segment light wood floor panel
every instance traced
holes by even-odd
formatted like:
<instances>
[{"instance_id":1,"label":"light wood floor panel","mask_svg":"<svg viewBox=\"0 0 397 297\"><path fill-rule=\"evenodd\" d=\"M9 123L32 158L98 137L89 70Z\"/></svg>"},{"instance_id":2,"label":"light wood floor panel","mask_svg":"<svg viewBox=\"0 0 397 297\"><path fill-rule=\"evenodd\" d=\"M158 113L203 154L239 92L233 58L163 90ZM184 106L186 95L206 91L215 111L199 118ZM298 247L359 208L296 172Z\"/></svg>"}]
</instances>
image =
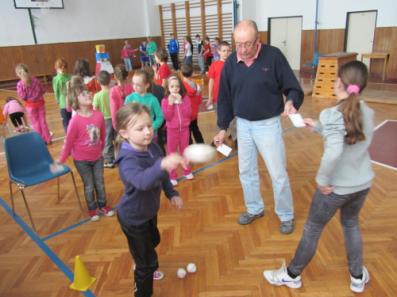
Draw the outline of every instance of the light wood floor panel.
<instances>
[{"instance_id":1,"label":"light wood floor panel","mask_svg":"<svg viewBox=\"0 0 397 297\"><path fill-rule=\"evenodd\" d=\"M186 203L182 211L174 210L166 199L162 199L159 220L162 240L158 250L161 269L167 274L163 281L155 282L155 296L172 297L196 296L201 297L267 296L320 297L348 297L357 296L350 291L343 237L338 215L332 219L324 231L316 255L302 275L304 286L297 290L269 286L264 280L261 272L265 269L278 268L284 260L290 260L299 241L315 186L314 178L322 153L322 139L306 130L293 128L288 120L283 119L289 173L294 199L296 218L296 231L289 236L281 235L278 230L278 220L275 214L271 182L262 160L260 160L261 188L267 210L264 217L247 226L241 226L236 223L237 218L244 208L238 175L237 155L198 173L193 181L182 181L177 188ZM132 296L132 262L125 237L120 230L116 217L103 218L97 223L87 222L44 241L45 237L86 219L86 215L80 213L75 200L70 177L63 177L61 188L63 196L61 203L56 200L56 182L51 182L28 189L28 197L39 234L45 244L73 271L74 257L79 254L89 271L97 280L91 288L95 296L112 297ZM361 226L364 243L364 258L372 279L361 297L397 296L397 234L395 230L397 201L397 172L374 164L376 175L373 187L361 215ZM73 297L83 295L68 288L70 282L65 275L12 219L0 206L0 297ZM116 169L105 169L105 177L109 203L116 205L123 191ZM215 116L213 112L200 113L199 124L208 144L215 132ZM49 96L47 103L49 125L57 138L63 134L59 115L54 103ZM388 119L397 119L397 106L378 104L370 104L376 113L376 124ZM320 110L332 102L319 103L307 97L301 111L304 116L317 117ZM0 161L0 196L9 204L7 171L2 157ZM199 269L182 281L176 278L176 269L194 261ZM19 195L16 204L18 213L29 226L29 220ZM51 153L57 158L63 141L57 141L50 148ZM78 187L83 198L82 183L78 177ZM68 163L78 176L70 159Z\"/></svg>"}]
</instances>

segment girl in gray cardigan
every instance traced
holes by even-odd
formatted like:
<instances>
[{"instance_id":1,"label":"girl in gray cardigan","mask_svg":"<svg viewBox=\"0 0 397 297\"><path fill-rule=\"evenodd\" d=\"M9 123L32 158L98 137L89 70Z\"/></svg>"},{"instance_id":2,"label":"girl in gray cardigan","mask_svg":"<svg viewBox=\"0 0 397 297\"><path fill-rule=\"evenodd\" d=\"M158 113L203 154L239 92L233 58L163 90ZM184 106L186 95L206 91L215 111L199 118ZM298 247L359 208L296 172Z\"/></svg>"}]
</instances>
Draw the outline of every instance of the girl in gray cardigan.
<instances>
[{"instance_id":1,"label":"girl in gray cardigan","mask_svg":"<svg viewBox=\"0 0 397 297\"><path fill-rule=\"evenodd\" d=\"M283 266L277 270L264 270L263 275L270 284L279 286L283 285L293 288L300 288L302 284L301 274L314 255L323 229L339 208L341 213L341 223L344 229L345 243L351 281L350 289L357 293L364 291L365 285L369 280L369 274L362 261L362 243L358 220L359 213L364 203L370 188L374 174L372 170L368 150L372 139L374 126L373 121L374 112L363 102L359 100L359 95L366 86L368 73L365 65L358 61L352 61L342 66L339 71L338 78L335 83L335 93L338 99L337 105L322 111L319 120L305 119L306 125L322 135L324 139L324 151L316 177L317 189L314 195L307 220L305 224L303 234L294 257L287 267Z\"/></svg>"}]
</instances>

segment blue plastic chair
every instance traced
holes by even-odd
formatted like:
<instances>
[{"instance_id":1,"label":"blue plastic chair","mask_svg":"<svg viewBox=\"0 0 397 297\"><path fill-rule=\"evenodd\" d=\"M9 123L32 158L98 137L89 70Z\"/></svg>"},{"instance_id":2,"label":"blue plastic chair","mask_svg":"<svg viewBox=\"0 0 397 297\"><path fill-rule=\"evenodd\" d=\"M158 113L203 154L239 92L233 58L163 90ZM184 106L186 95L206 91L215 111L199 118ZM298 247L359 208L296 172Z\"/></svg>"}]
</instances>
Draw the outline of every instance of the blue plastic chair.
<instances>
[{"instance_id":1,"label":"blue plastic chair","mask_svg":"<svg viewBox=\"0 0 397 297\"><path fill-rule=\"evenodd\" d=\"M39 134L35 132L30 132L6 138L4 141L4 145L8 169L9 181L9 187L13 212L15 216L14 194L13 194L12 183L16 184L17 188L21 193L33 228L36 232L36 229L26 198L24 190L26 188L32 186L57 178L58 203L60 201L60 194L59 177L70 173L72 178L75 192L80 209L83 211L83 209L76 185L75 179L73 173L68 166L63 165L63 169L55 173L51 172L50 165L54 162L43 140Z\"/></svg>"}]
</instances>

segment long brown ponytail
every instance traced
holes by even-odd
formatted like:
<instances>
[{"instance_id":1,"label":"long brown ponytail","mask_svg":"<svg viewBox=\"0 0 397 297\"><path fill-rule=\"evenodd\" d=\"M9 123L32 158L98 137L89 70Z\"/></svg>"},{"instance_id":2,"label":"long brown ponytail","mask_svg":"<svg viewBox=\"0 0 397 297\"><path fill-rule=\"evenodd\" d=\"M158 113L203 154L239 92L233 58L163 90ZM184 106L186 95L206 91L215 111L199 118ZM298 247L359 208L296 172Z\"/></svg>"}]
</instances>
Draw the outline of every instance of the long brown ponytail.
<instances>
[{"instance_id":1,"label":"long brown ponytail","mask_svg":"<svg viewBox=\"0 0 397 297\"><path fill-rule=\"evenodd\" d=\"M359 95L366 86L368 74L366 65L359 61L354 61L344 64L339 70L339 76L349 96L341 101L339 106L339 110L343 115L346 132L345 140L347 144L352 145L359 141L365 140L365 136L363 130L363 124L362 115L360 107Z\"/></svg>"}]
</instances>

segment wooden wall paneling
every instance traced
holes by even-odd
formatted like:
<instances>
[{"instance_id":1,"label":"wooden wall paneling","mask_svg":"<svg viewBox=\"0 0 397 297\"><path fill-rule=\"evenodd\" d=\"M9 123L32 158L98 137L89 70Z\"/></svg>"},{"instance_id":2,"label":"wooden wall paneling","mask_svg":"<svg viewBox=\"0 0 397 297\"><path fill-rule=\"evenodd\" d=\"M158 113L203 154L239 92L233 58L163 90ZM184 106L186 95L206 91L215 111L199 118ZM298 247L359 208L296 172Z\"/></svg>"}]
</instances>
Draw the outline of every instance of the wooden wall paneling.
<instances>
[{"instance_id":1,"label":"wooden wall paneling","mask_svg":"<svg viewBox=\"0 0 397 297\"><path fill-rule=\"evenodd\" d=\"M397 80L397 27L379 27L375 29L375 36L373 48L373 52L382 52L389 53L389 60L386 72L386 80ZM382 74L383 60L378 60L372 59L370 65L370 71L371 75L380 78Z\"/></svg>"},{"instance_id":2,"label":"wooden wall paneling","mask_svg":"<svg viewBox=\"0 0 397 297\"><path fill-rule=\"evenodd\" d=\"M223 32L219 33L221 39L230 43L232 45L233 41L232 35L234 27L233 12L233 1L231 0L222 0L221 2L222 6L221 11L222 9L222 31Z\"/></svg>"},{"instance_id":3,"label":"wooden wall paneling","mask_svg":"<svg viewBox=\"0 0 397 297\"><path fill-rule=\"evenodd\" d=\"M175 5L175 7L176 12L175 13L175 20L176 28L178 39L178 41L180 45L179 57L179 61L182 62L184 57L184 52L183 48L184 42L184 38L187 34L188 36L187 29L187 24L185 7L186 7L184 2Z\"/></svg>"},{"instance_id":4,"label":"wooden wall paneling","mask_svg":"<svg viewBox=\"0 0 397 297\"><path fill-rule=\"evenodd\" d=\"M204 0L200 0L200 8L201 12L200 17L201 15L201 25L202 39L204 39L207 33L206 33L205 16L205 2Z\"/></svg>"},{"instance_id":5,"label":"wooden wall paneling","mask_svg":"<svg viewBox=\"0 0 397 297\"><path fill-rule=\"evenodd\" d=\"M69 65L69 72L72 72L76 59L83 58L88 60L90 65L90 70L94 73L95 65L95 44L104 44L109 55L113 65L121 63L120 52L123 46L125 39L129 41L133 48L138 48L140 43L146 38L143 37L139 38L128 38L109 40L98 40L92 41L33 45L5 47L0 47L0 55L3 59L0 59L0 81L17 80L14 70L17 63L24 63L28 65L32 74L36 76L55 75L54 64L55 60L60 57L64 57ZM161 41L161 37L153 35L153 39L158 45ZM139 58L134 59L134 67L140 67Z\"/></svg>"},{"instance_id":6,"label":"wooden wall paneling","mask_svg":"<svg viewBox=\"0 0 397 297\"><path fill-rule=\"evenodd\" d=\"M175 3L172 3L171 6L172 25L172 32L177 39L178 35L177 37L177 31L176 18Z\"/></svg>"},{"instance_id":7,"label":"wooden wall paneling","mask_svg":"<svg viewBox=\"0 0 397 297\"><path fill-rule=\"evenodd\" d=\"M304 65L312 65L311 64L313 57L313 50L314 34L314 30L302 30L301 49L301 70Z\"/></svg>"},{"instance_id":8,"label":"wooden wall paneling","mask_svg":"<svg viewBox=\"0 0 397 297\"><path fill-rule=\"evenodd\" d=\"M338 52L343 52L344 50L344 43L345 29L324 29L318 31L319 53L322 54L326 54Z\"/></svg>"},{"instance_id":9,"label":"wooden wall paneling","mask_svg":"<svg viewBox=\"0 0 397 297\"><path fill-rule=\"evenodd\" d=\"M157 6L159 7L160 26L161 36L161 41L163 45L165 45L164 34L165 34L164 31L163 13L162 5Z\"/></svg>"},{"instance_id":10,"label":"wooden wall paneling","mask_svg":"<svg viewBox=\"0 0 397 297\"><path fill-rule=\"evenodd\" d=\"M191 34L190 17L190 8L189 1L185 1L185 13L186 23L186 27L187 35L191 36L192 38Z\"/></svg>"},{"instance_id":11,"label":"wooden wall paneling","mask_svg":"<svg viewBox=\"0 0 397 297\"><path fill-rule=\"evenodd\" d=\"M222 41L223 37L223 23L222 6L222 0L217 0L217 12L218 30L218 36Z\"/></svg>"}]
</instances>

